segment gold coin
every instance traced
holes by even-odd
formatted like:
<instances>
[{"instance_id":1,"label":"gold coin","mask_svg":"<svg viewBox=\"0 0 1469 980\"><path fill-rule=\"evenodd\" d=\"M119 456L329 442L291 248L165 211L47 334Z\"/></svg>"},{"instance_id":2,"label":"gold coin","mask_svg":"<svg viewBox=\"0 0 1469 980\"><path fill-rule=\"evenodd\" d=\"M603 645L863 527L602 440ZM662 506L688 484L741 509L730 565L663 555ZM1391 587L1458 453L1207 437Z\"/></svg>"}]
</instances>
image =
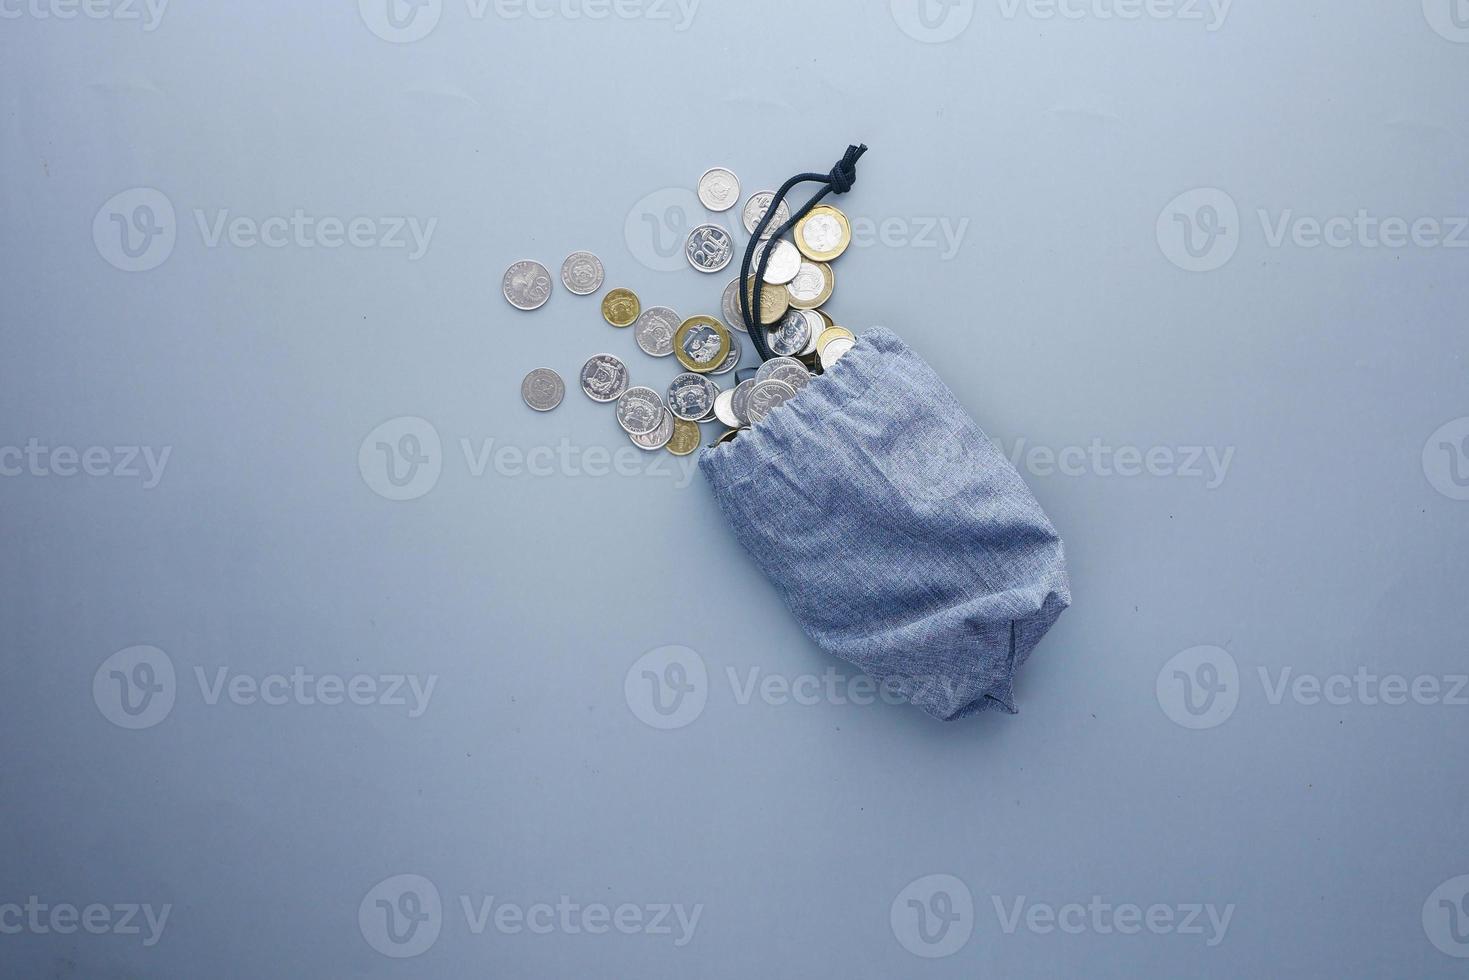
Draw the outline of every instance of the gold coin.
<instances>
[{"instance_id":1,"label":"gold coin","mask_svg":"<svg viewBox=\"0 0 1469 980\"><path fill-rule=\"evenodd\" d=\"M851 243L851 228L847 217L837 208L821 204L800 220L795 229L795 239L798 249L810 260L824 262L829 262L840 256Z\"/></svg>"},{"instance_id":2,"label":"gold coin","mask_svg":"<svg viewBox=\"0 0 1469 980\"><path fill-rule=\"evenodd\" d=\"M834 326L823 331L817 339L816 346L816 351L819 357L820 353L830 341L843 337L855 341L855 335L844 327Z\"/></svg>"},{"instance_id":3,"label":"gold coin","mask_svg":"<svg viewBox=\"0 0 1469 980\"><path fill-rule=\"evenodd\" d=\"M623 328L631 326L637 319L641 311L640 299L632 291L622 288L616 288L608 292L603 299L601 306L602 314L608 323L616 327Z\"/></svg>"},{"instance_id":4,"label":"gold coin","mask_svg":"<svg viewBox=\"0 0 1469 980\"><path fill-rule=\"evenodd\" d=\"M739 435L740 429L729 429L718 437L712 445L717 446L731 441Z\"/></svg>"},{"instance_id":5,"label":"gold coin","mask_svg":"<svg viewBox=\"0 0 1469 980\"><path fill-rule=\"evenodd\" d=\"M732 348L732 339L728 330L719 320L710 316L700 315L688 318L679 326L674 339L674 352L681 365L688 371L704 374L710 373L721 366L728 356Z\"/></svg>"},{"instance_id":6,"label":"gold coin","mask_svg":"<svg viewBox=\"0 0 1469 980\"><path fill-rule=\"evenodd\" d=\"M772 325L779 322L790 309L790 294L784 286L775 286L766 284L762 287L760 299L761 306L759 318L762 325ZM753 286L749 286L749 302L753 305Z\"/></svg>"},{"instance_id":7,"label":"gold coin","mask_svg":"<svg viewBox=\"0 0 1469 980\"><path fill-rule=\"evenodd\" d=\"M666 447L669 452L676 456L688 456L698 448L701 437L701 431L698 423L679 418L675 418L673 435Z\"/></svg>"},{"instance_id":8,"label":"gold coin","mask_svg":"<svg viewBox=\"0 0 1469 980\"><path fill-rule=\"evenodd\" d=\"M792 308L807 310L813 310L829 300L835 289L835 272L827 263L803 261L795 278L785 286L789 296L789 303Z\"/></svg>"}]
</instances>

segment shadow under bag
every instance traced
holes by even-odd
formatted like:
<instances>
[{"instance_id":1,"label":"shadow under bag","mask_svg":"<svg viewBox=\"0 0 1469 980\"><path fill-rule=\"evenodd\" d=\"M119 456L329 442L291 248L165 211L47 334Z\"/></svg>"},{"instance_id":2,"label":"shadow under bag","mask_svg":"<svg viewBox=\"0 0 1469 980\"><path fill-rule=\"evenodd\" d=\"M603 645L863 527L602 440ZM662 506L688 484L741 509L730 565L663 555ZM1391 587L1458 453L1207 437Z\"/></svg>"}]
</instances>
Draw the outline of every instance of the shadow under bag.
<instances>
[{"instance_id":1,"label":"shadow under bag","mask_svg":"<svg viewBox=\"0 0 1469 980\"><path fill-rule=\"evenodd\" d=\"M1013 674L1070 601L1062 541L1013 466L985 436L930 366L885 328L865 332L849 352L791 399L733 440L701 451L700 467L741 544L771 580L810 638L829 653L851 662L936 718L951 720L996 705L1014 713Z\"/></svg>"}]
</instances>

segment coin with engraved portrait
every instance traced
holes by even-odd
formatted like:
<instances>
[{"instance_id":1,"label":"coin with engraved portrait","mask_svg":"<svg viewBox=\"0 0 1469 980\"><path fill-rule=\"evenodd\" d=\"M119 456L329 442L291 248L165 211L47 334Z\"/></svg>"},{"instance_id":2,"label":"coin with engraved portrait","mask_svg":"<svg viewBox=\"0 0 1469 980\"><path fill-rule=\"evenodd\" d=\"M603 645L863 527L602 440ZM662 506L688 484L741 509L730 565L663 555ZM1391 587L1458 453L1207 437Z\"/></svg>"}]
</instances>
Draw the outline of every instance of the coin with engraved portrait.
<instances>
[{"instance_id":1,"label":"coin with engraved portrait","mask_svg":"<svg viewBox=\"0 0 1469 980\"><path fill-rule=\"evenodd\" d=\"M778 325L767 328L767 342L772 351L781 356L793 357L804 352L811 339L811 326L801 310L790 310Z\"/></svg>"},{"instance_id":2,"label":"coin with engraved portrait","mask_svg":"<svg viewBox=\"0 0 1469 980\"><path fill-rule=\"evenodd\" d=\"M796 391L783 381L772 379L756 383L749 396L747 410L748 416L752 424L758 423L768 416L773 410L795 396Z\"/></svg>"},{"instance_id":3,"label":"coin with engraved portrait","mask_svg":"<svg viewBox=\"0 0 1469 980\"><path fill-rule=\"evenodd\" d=\"M674 354L686 370L698 373L709 373L722 366L729 354L733 340L728 330L715 318L701 315L686 319L680 326L674 341Z\"/></svg>"},{"instance_id":4,"label":"coin with engraved portrait","mask_svg":"<svg viewBox=\"0 0 1469 980\"><path fill-rule=\"evenodd\" d=\"M529 407L540 412L548 412L560 405L564 397L565 387L563 380L555 371L547 368L538 368L528 373L523 380L521 388L522 398Z\"/></svg>"},{"instance_id":5,"label":"coin with engraved portrait","mask_svg":"<svg viewBox=\"0 0 1469 980\"><path fill-rule=\"evenodd\" d=\"M633 324L641 311L640 301L633 291L623 288L614 288L604 296L601 307L604 318L610 325L621 328L625 328Z\"/></svg>"},{"instance_id":6,"label":"coin with engraved portrait","mask_svg":"<svg viewBox=\"0 0 1469 980\"><path fill-rule=\"evenodd\" d=\"M704 224L693 229L687 237L685 245L685 253L689 262L696 270L706 273L719 272L729 265L734 253L733 239L729 232L720 226L712 224Z\"/></svg>"},{"instance_id":7,"label":"coin with engraved portrait","mask_svg":"<svg viewBox=\"0 0 1469 980\"><path fill-rule=\"evenodd\" d=\"M771 191L760 191L751 195L747 201L742 214L742 222L747 232L753 236L760 221L768 211L775 194ZM776 215L766 228L762 238L769 238L790 219L790 210L783 200L776 210Z\"/></svg>"},{"instance_id":8,"label":"coin with engraved portrait","mask_svg":"<svg viewBox=\"0 0 1469 980\"><path fill-rule=\"evenodd\" d=\"M717 167L704 172L698 183L697 194L701 203L711 211L722 212L729 210L737 203L740 196L740 183L737 176L727 168Z\"/></svg>"},{"instance_id":9,"label":"coin with engraved portrait","mask_svg":"<svg viewBox=\"0 0 1469 980\"><path fill-rule=\"evenodd\" d=\"M675 418L668 410L664 408L662 420L659 426L650 433L639 435L629 433L630 440L640 448L649 451L653 451L664 448L672 438L675 431Z\"/></svg>"},{"instance_id":10,"label":"coin with engraved portrait","mask_svg":"<svg viewBox=\"0 0 1469 980\"><path fill-rule=\"evenodd\" d=\"M579 376L582 389L587 396L597 402L611 402L620 397L627 388L629 380L629 371L621 360L613 355L604 353L593 356L584 363Z\"/></svg>"},{"instance_id":11,"label":"coin with engraved portrait","mask_svg":"<svg viewBox=\"0 0 1469 980\"><path fill-rule=\"evenodd\" d=\"M518 309L526 311L537 309L546 303L551 293L552 283L549 270L541 263L531 260L522 260L513 264L507 269L502 282L502 292L507 301Z\"/></svg>"},{"instance_id":12,"label":"coin with engraved portrait","mask_svg":"<svg viewBox=\"0 0 1469 980\"><path fill-rule=\"evenodd\" d=\"M667 406L677 418L692 421L702 420L711 409L719 392L718 385L702 374L689 372L676 376L670 384L667 393Z\"/></svg>"},{"instance_id":13,"label":"coin with engraved portrait","mask_svg":"<svg viewBox=\"0 0 1469 980\"><path fill-rule=\"evenodd\" d=\"M814 261L829 262L840 256L851 243L851 230L847 217L838 209L829 205L821 205L815 208L799 221L795 230L796 245L805 256Z\"/></svg>"},{"instance_id":14,"label":"coin with engraved portrait","mask_svg":"<svg viewBox=\"0 0 1469 980\"><path fill-rule=\"evenodd\" d=\"M673 354L673 340L681 321L677 313L668 307L654 306L643 310L638 316L634 324L635 339L640 349L651 356L664 357Z\"/></svg>"},{"instance_id":15,"label":"coin with engraved portrait","mask_svg":"<svg viewBox=\"0 0 1469 980\"><path fill-rule=\"evenodd\" d=\"M631 435L646 435L656 430L661 422L665 408L661 396L653 389L642 386L629 388L617 399L616 416L619 425Z\"/></svg>"},{"instance_id":16,"label":"coin with engraved portrait","mask_svg":"<svg viewBox=\"0 0 1469 980\"><path fill-rule=\"evenodd\" d=\"M564 261L561 270L561 278L564 286L572 293L578 295L589 295L596 292L604 282L604 267L599 257L593 253L585 251L572 252Z\"/></svg>"}]
</instances>

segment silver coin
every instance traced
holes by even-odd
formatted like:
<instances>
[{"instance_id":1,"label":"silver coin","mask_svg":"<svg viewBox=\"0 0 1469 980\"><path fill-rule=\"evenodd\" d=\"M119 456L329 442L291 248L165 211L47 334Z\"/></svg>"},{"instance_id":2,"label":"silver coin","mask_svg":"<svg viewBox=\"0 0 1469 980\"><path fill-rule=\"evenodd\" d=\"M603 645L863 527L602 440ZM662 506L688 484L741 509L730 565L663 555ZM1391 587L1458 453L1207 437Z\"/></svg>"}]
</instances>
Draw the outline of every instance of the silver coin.
<instances>
[{"instance_id":1,"label":"silver coin","mask_svg":"<svg viewBox=\"0 0 1469 980\"><path fill-rule=\"evenodd\" d=\"M661 423L653 432L642 435L628 434L631 441L641 449L652 451L664 448L672 438L675 430L675 419L671 412L665 409Z\"/></svg>"},{"instance_id":2,"label":"silver coin","mask_svg":"<svg viewBox=\"0 0 1469 980\"><path fill-rule=\"evenodd\" d=\"M629 371L623 362L612 354L598 354L587 360L581 370L579 378L582 389L587 396L597 402L611 402L617 399L626 391L629 381Z\"/></svg>"},{"instance_id":3,"label":"silver coin","mask_svg":"<svg viewBox=\"0 0 1469 980\"><path fill-rule=\"evenodd\" d=\"M798 360L793 357L782 356L770 359L759 366L754 379L757 383L772 378L777 370L781 369L783 365L799 368L805 371L805 366Z\"/></svg>"},{"instance_id":4,"label":"silver coin","mask_svg":"<svg viewBox=\"0 0 1469 980\"><path fill-rule=\"evenodd\" d=\"M661 423L665 409L661 396L653 389L642 386L629 388L619 396L616 406L616 416L619 425L631 435L647 435L656 430Z\"/></svg>"},{"instance_id":5,"label":"silver coin","mask_svg":"<svg viewBox=\"0 0 1469 980\"><path fill-rule=\"evenodd\" d=\"M730 336L730 351L725 360L720 366L709 373L716 376L728 374L736 368L742 356L742 348L737 337Z\"/></svg>"},{"instance_id":6,"label":"silver coin","mask_svg":"<svg viewBox=\"0 0 1469 980\"><path fill-rule=\"evenodd\" d=\"M826 346L822 348L820 357L823 369L829 370L854 346L855 341L845 337L839 337L828 342Z\"/></svg>"},{"instance_id":7,"label":"silver coin","mask_svg":"<svg viewBox=\"0 0 1469 980\"><path fill-rule=\"evenodd\" d=\"M545 304L550 296L552 288L551 275L545 266L533 260L522 260L511 265L505 273L502 283L502 293L510 304L520 310L534 310Z\"/></svg>"},{"instance_id":8,"label":"silver coin","mask_svg":"<svg viewBox=\"0 0 1469 980\"><path fill-rule=\"evenodd\" d=\"M726 325L733 330L748 333L745 323L740 311L739 284L739 277L729 282L725 288L721 302L722 317Z\"/></svg>"},{"instance_id":9,"label":"silver coin","mask_svg":"<svg viewBox=\"0 0 1469 980\"><path fill-rule=\"evenodd\" d=\"M738 421L740 426L748 425L750 421L748 415L748 401L749 395L757 383L754 379L741 382L733 391L730 406L733 415Z\"/></svg>"},{"instance_id":10,"label":"silver coin","mask_svg":"<svg viewBox=\"0 0 1469 980\"><path fill-rule=\"evenodd\" d=\"M797 273L786 286L794 302L806 306L819 305L821 298L827 287L827 276L821 267L811 262L803 260L799 265Z\"/></svg>"},{"instance_id":11,"label":"silver coin","mask_svg":"<svg viewBox=\"0 0 1469 980\"><path fill-rule=\"evenodd\" d=\"M743 424L733 410L733 401L735 392L731 389L720 393L714 403L714 415L720 422L730 428L739 428Z\"/></svg>"},{"instance_id":12,"label":"silver coin","mask_svg":"<svg viewBox=\"0 0 1469 980\"><path fill-rule=\"evenodd\" d=\"M729 265L734 253L733 239L729 232L720 226L712 224L704 224L693 229L687 238L685 246L685 253L689 262L696 270L707 273L719 272Z\"/></svg>"},{"instance_id":13,"label":"silver coin","mask_svg":"<svg viewBox=\"0 0 1469 980\"><path fill-rule=\"evenodd\" d=\"M674 337L682 321L675 311L667 307L655 306L642 310L634 324L635 339L640 349L651 356L662 357L673 355Z\"/></svg>"},{"instance_id":14,"label":"silver coin","mask_svg":"<svg viewBox=\"0 0 1469 980\"><path fill-rule=\"evenodd\" d=\"M826 328L826 323L815 310L803 310L802 312L811 328L810 340L806 349L801 352L801 356L807 356L815 352L817 348L817 343L821 334Z\"/></svg>"},{"instance_id":15,"label":"silver coin","mask_svg":"<svg viewBox=\"0 0 1469 980\"><path fill-rule=\"evenodd\" d=\"M585 251L572 252L564 261L561 270L561 279L565 287L575 295L589 295L598 291L603 284L605 275L604 267L599 257L593 253Z\"/></svg>"},{"instance_id":16,"label":"silver coin","mask_svg":"<svg viewBox=\"0 0 1469 980\"><path fill-rule=\"evenodd\" d=\"M781 356L793 357L803 353L811 341L811 325L800 310L790 310L778 324L767 328L767 341L772 351Z\"/></svg>"},{"instance_id":17,"label":"silver coin","mask_svg":"<svg viewBox=\"0 0 1469 980\"><path fill-rule=\"evenodd\" d=\"M782 362L772 372L768 379L782 381L798 392L810 384L812 376L807 368L798 360L795 364Z\"/></svg>"},{"instance_id":18,"label":"silver coin","mask_svg":"<svg viewBox=\"0 0 1469 980\"><path fill-rule=\"evenodd\" d=\"M742 214L742 221L747 232L753 235L757 226L768 210L775 195L773 191L762 191L752 194L747 201ZM790 219L790 210L783 200L776 211L776 216L767 227L761 238L768 238Z\"/></svg>"},{"instance_id":19,"label":"silver coin","mask_svg":"<svg viewBox=\"0 0 1469 980\"><path fill-rule=\"evenodd\" d=\"M771 248L771 256L765 270L763 281L771 285L783 285L792 281L798 273L803 259L801 254L794 244L783 239L758 244L753 257L752 269L758 269L763 253L767 248Z\"/></svg>"},{"instance_id":20,"label":"silver coin","mask_svg":"<svg viewBox=\"0 0 1469 980\"><path fill-rule=\"evenodd\" d=\"M738 202L740 194L740 183L736 175L726 168L718 167L705 171L698 183L697 194L702 204L711 211L722 212L729 210Z\"/></svg>"},{"instance_id":21,"label":"silver coin","mask_svg":"<svg viewBox=\"0 0 1469 980\"><path fill-rule=\"evenodd\" d=\"M783 381L768 380L757 383L750 393L747 405L747 411L751 424L757 423L765 418L776 408L795 396L796 391Z\"/></svg>"},{"instance_id":22,"label":"silver coin","mask_svg":"<svg viewBox=\"0 0 1469 980\"><path fill-rule=\"evenodd\" d=\"M538 368L528 373L523 380L521 388L522 398L529 407L540 412L551 411L561 404L565 394L565 384L556 372L547 368Z\"/></svg>"},{"instance_id":23,"label":"silver coin","mask_svg":"<svg viewBox=\"0 0 1469 980\"><path fill-rule=\"evenodd\" d=\"M719 392L718 386L702 374L687 372L675 377L668 388L667 399L667 407L679 418L689 421L697 421L703 419L711 409Z\"/></svg>"}]
</instances>

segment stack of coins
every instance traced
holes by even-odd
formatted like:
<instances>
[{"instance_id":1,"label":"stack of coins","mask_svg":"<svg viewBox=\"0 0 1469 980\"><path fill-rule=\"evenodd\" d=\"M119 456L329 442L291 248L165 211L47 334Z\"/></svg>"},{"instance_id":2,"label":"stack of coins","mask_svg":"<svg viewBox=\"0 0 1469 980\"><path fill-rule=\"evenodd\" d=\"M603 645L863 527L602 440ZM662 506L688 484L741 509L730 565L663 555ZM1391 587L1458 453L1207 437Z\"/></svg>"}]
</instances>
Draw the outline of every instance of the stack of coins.
<instances>
[{"instance_id":1,"label":"stack of coins","mask_svg":"<svg viewBox=\"0 0 1469 980\"><path fill-rule=\"evenodd\" d=\"M724 388L714 378L735 372L743 353L736 334L749 332L740 314L739 277L726 284L719 305L720 316L696 315L684 318L665 305L644 307L636 292L620 287L608 290L599 302L603 320L613 328L630 329L636 348L652 358L674 357L683 370L662 393L651 387L631 384L631 373L625 361L611 353L596 354L582 364L578 379L583 393L593 401L612 405L616 422L639 449L689 455L701 444L700 423L717 421L726 428L713 444L730 441L798 395L816 375L828 370L853 346L856 338L822 309L836 290L833 263L851 245L851 227L844 213L828 204L815 207L791 229L791 239L773 237L791 216L784 200L756 248L753 275L762 254L769 251L759 311L753 311L775 357L754 371L739 371L736 382ZM685 240L685 255L692 268L704 274L718 274L738 258L740 251L729 229L712 220L693 227ZM502 295L516 310L533 311L547 304L553 288L548 267L531 259L511 264L502 281ZM605 283L605 266L594 253L578 250L565 258L559 275L563 286L575 296L593 296ZM740 179L726 167L712 167L697 182L697 199L712 213L728 212L740 202ZM522 399L534 410L549 413L562 403L566 384L550 368L536 368L522 381ZM739 215L744 228L751 236L773 202L773 191L751 193ZM753 299L753 279L743 285Z\"/></svg>"}]
</instances>

